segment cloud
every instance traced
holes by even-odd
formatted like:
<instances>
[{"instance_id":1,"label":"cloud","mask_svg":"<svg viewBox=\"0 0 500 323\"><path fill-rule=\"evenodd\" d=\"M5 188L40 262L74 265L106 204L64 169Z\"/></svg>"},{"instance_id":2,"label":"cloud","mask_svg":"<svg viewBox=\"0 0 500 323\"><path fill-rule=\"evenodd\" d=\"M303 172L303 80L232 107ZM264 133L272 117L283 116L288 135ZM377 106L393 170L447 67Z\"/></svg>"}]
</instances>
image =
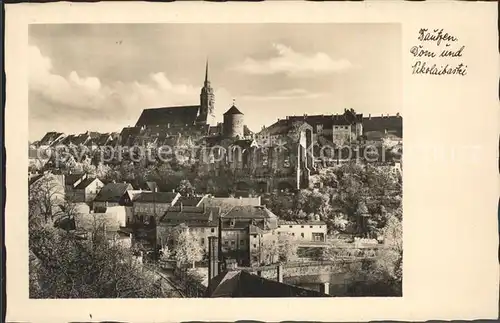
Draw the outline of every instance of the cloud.
<instances>
[{"instance_id":1,"label":"cloud","mask_svg":"<svg viewBox=\"0 0 500 323\"><path fill-rule=\"evenodd\" d=\"M73 71L66 75L61 75L55 72L51 59L41 53L38 47L30 45L29 52L30 57L29 72L29 109L31 122L35 120L44 123L54 120L55 123L64 119L68 127L70 123L76 127L75 131L81 131L83 126L88 127L88 121L94 121L97 127L102 127L101 122L115 125L122 122L125 127L128 123L133 123L144 108L174 105L195 104L199 103L199 94L200 88L187 84L177 84L171 81L164 72L151 73L145 79L128 82L119 81L104 83L96 76L84 76L81 72Z\"/></svg>"},{"instance_id":2,"label":"cloud","mask_svg":"<svg viewBox=\"0 0 500 323\"><path fill-rule=\"evenodd\" d=\"M261 95L246 95L242 97L244 99L254 101L282 100L299 99L313 99L321 97L328 95L328 93L322 92L311 92L305 89L295 88L297 89L287 89Z\"/></svg>"},{"instance_id":3,"label":"cloud","mask_svg":"<svg viewBox=\"0 0 500 323\"><path fill-rule=\"evenodd\" d=\"M259 60L248 57L242 62L232 67L233 70L243 73L253 75L262 75L285 74L292 76L308 76L322 74L329 74L343 71L352 68L353 64L345 59L335 60L325 53L320 52L311 54L295 52L292 48L282 44L272 44L278 55L264 60Z\"/></svg>"}]
</instances>

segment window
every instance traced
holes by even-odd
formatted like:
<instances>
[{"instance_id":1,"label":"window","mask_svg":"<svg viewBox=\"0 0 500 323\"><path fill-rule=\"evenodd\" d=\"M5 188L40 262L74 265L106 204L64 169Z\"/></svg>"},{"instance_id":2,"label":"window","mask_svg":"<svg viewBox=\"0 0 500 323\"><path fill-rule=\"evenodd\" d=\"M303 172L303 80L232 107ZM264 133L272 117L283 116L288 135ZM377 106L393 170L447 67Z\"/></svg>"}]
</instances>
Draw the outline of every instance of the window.
<instances>
[{"instance_id":1,"label":"window","mask_svg":"<svg viewBox=\"0 0 500 323\"><path fill-rule=\"evenodd\" d=\"M290 225L289 228L292 228L292 225Z\"/></svg>"},{"instance_id":2,"label":"window","mask_svg":"<svg viewBox=\"0 0 500 323\"><path fill-rule=\"evenodd\" d=\"M295 233L292 233L292 236L295 236Z\"/></svg>"},{"instance_id":3,"label":"window","mask_svg":"<svg viewBox=\"0 0 500 323\"><path fill-rule=\"evenodd\" d=\"M253 244L253 248L257 248L257 245L255 244Z\"/></svg>"},{"instance_id":4,"label":"window","mask_svg":"<svg viewBox=\"0 0 500 323\"><path fill-rule=\"evenodd\" d=\"M304 228L303 224L301 227L302 228Z\"/></svg>"},{"instance_id":5,"label":"window","mask_svg":"<svg viewBox=\"0 0 500 323\"><path fill-rule=\"evenodd\" d=\"M211 233L214 233L215 231L215 229L213 228L211 228Z\"/></svg>"},{"instance_id":6,"label":"window","mask_svg":"<svg viewBox=\"0 0 500 323\"><path fill-rule=\"evenodd\" d=\"M257 238L257 235L255 234L252 235L253 238Z\"/></svg>"},{"instance_id":7,"label":"window","mask_svg":"<svg viewBox=\"0 0 500 323\"><path fill-rule=\"evenodd\" d=\"M224 245L228 245L228 241L226 239L224 242Z\"/></svg>"},{"instance_id":8,"label":"window","mask_svg":"<svg viewBox=\"0 0 500 323\"><path fill-rule=\"evenodd\" d=\"M281 225L278 225L278 228L281 228Z\"/></svg>"},{"instance_id":9,"label":"window","mask_svg":"<svg viewBox=\"0 0 500 323\"><path fill-rule=\"evenodd\" d=\"M203 238L201 238L201 245L204 245L205 243L205 239Z\"/></svg>"},{"instance_id":10,"label":"window","mask_svg":"<svg viewBox=\"0 0 500 323\"><path fill-rule=\"evenodd\" d=\"M301 237L304 238L304 233L301 233Z\"/></svg>"},{"instance_id":11,"label":"window","mask_svg":"<svg viewBox=\"0 0 500 323\"><path fill-rule=\"evenodd\" d=\"M311 228L313 228L312 224L310 227Z\"/></svg>"},{"instance_id":12,"label":"window","mask_svg":"<svg viewBox=\"0 0 500 323\"><path fill-rule=\"evenodd\" d=\"M240 245L244 245L245 243L245 241L244 240L240 240Z\"/></svg>"},{"instance_id":13,"label":"window","mask_svg":"<svg viewBox=\"0 0 500 323\"><path fill-rule=\"evenodd\" d=\"M233 240L231 240L230 243L233 247L235 245L235 241Z\"/></svg>"}]
</instances>

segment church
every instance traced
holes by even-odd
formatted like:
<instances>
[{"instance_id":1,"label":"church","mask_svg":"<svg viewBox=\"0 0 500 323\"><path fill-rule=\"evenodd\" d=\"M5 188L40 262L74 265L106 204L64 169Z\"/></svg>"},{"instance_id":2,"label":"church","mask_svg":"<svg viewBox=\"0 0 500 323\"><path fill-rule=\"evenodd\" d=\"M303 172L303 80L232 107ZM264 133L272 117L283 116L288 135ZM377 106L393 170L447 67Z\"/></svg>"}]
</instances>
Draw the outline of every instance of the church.
<instances>
[{"instance_id":1,"label":"church","mask_svg":"<svg viewBox=\"0 0 500 323\"><path fill-rule=\"evenodd\" d=\"M134 127L127 127L122 130L119 142L121 146L145 145L150 146L172 145L174 142L178 145L179 140L186 140L193 142L206 137L242 139L251 137L252 133L244 123L244 115L235 107L234 103L224 115L224 122L216 123L215 116L215 95L209 77L209 66L207 61L206 65L204 82L200 92L199 104L195 105L177 106L144 109Z\"/></svg>"}]
</instances>

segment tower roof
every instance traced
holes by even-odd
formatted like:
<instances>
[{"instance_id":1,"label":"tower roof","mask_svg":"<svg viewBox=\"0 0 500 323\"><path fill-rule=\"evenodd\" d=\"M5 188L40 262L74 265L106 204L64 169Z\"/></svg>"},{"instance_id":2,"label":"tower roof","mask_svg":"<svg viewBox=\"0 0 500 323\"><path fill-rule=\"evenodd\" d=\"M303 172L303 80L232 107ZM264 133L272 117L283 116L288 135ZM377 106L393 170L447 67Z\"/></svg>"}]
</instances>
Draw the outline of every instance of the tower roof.
<instances>
[{"instance_id":1,"label":"tower roof","mask_svg":"<svg viewBox=\"0 0 500 323\"><path fill-rule=\"evenodd\" d=\"M206 65L205 79L205 83L209 82L208 77L208 60L207 58Z\"/></svg>"},{"instance_id":2,"label":"tower roof","mask_svg":"<svg viewBox=\"0 0 500 323\"><path fill-rule=\"evenodd\" d=\"M224 115L232 115L239 114L243 115L243 113L237 109L235 105L232 105L232 106L229 110L224 113Z\"/></svg>"}]
</instances>

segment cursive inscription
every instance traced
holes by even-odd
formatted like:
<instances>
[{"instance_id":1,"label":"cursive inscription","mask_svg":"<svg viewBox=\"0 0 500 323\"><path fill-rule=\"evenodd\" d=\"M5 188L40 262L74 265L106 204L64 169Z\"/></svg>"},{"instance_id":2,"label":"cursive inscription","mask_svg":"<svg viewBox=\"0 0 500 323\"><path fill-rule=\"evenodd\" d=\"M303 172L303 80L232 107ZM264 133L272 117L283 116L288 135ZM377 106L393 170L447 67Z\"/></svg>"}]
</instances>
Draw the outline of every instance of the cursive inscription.
<instances>
[{"instance_id":1,"label":"cursive inscription","mask_svg":"<svg viewBox=\"0 0 500 323\"><path fill-rule=\"evenodd\" d=\"M430 30L426 28L420 28L417 39L420 43L415 45L410 48L410 54L416 59L412 66L412 74L441 75L459 75L463 76L467 75L467 66L463 61L463 54L465 49L465 45L460 45L457 37L448 32L443 29L436 29Z\"/></svg>"}]
</instances>

